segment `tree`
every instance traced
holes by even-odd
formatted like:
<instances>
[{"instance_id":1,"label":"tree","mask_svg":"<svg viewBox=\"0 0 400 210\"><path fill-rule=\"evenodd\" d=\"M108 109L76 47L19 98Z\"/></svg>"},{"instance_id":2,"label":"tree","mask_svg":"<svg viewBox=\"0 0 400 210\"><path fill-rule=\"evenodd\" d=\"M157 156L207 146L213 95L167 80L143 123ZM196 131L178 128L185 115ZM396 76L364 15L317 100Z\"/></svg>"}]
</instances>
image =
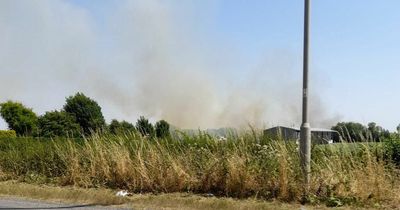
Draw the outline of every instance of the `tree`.
<instances>
[{"instance_id":1,"label":"tree","mask_svg":"<svg viewBox=\"0 0 400 210\"><path fill-rule=\"evenodd\" d=\"M354 141L358 142L363 141L381 141L386 138L390 138L390 132L373 122L368 123L367 127L359 123L353 122L341 122L331 128L334 130L338 131L345 141Z\"/></svg>"},{"instance_id":2,"label":"tree","mask_svg":"<svg viewBox=\"0 0 400 210\"><path fill-rule=\"evenodd\" d=\"M358 142L365 141L367 136L367 128L363 125L359 123L353 122L340 122L336 124L338 125L333 126L332 129L333 130L338 131L340 135L341 135L343 139L349 142L353 141Z\"/></svg>"},{"instance_id":3,"label":"tree","mask_svg":"<svg viewBox=\"0 0 400 210\"><path fill-rule=\"evenodd\" d=\"M145 117L141 116L138 120L136 124L136 128L142 135L143 136L147 136L154 137L154 130L153 126Z\"/></svg>"},{"instance_id":4,"label":"tree","mask_svg":"<svg viewBox=\"0 0 400 210\"><path fill-rule=\"evenodd\" d=\"M155 125L155 130L157 139L158 138L166 138L170 136L169 127L170 127L168 122L164 120L162 120L158 121Z\"/></svg>"},{"instance_id":5,"label":"tree","mask_svg":"<svg viewBox=\"0 0 400 210\"><path fill-rule=\"evenodd\" d=\"M7 101L7 102L0 104L0 113L3 119L7 122L9 129L15 130L16 134L19 136L29 136L37 134L38 126L37 127L38 120L37 116L31 109L26 107L20 103L11 101Z\"/></svg>"},{"instance_id":6,"label":"tree","mask_svg":"<svg viewBox=\"0 0 400 210\"><path fill-rule=\"evenodd\" d=\"M371 139L372 137L372 140L377 141L379 140L380 134L382 132L382 128L379 126L374 122L370 122L369 124L368 122L368 128L367 128L369 132L370 136Z\"/></svg>"},{"instance_id":7,"label":"tree","mask_svg":"<svg viewBox=\"0 0 400 210\"><path fill-rule=\"evenodd\" d=\"M50 111L52 112L47 112L42 116L39 117L39 124L40 136L47 137L76 137L80 135L80 127L78 123L76 122L74 117L68 113L64 111Z\"/></svg>"},{"instance_id":8,"label":"tree","mask_svg":"<svg viewBox=\"0 0 400 210\"><path fill-rule=\"evenodd\" d=\"M114 119L113 119L108 127L110 132L113 134L117 134L119 131L121 127L121 126L118 120Z\"/></svg>"},{"instance_id":9,"label":"tree","mask_svg":"<svg viewBox=\"0 0 400 210\"><path fill-rule=\"evenodd\" d=\"M113 134L123 134L125 133L136 132L135 126L132 124L126 121L119 122L118 120L114 119L113 119L110 124L109 127L110 132Z\"/></svg>"},{"instance_id":10,"label":"tree","mask_svg":"<svg viewBox=\"0 0 400 210\"><path fill-rule=\"evenodd\" d=\"M379 126L374 122L370 122L369 124L368 122L368 129L371 140L376 141L381 141L385 139L390 137L390 133L389 130L384 129L383 127Z\"/></svg>"},{"instance_id":11,"label":"tree","mask_svg":"<svg viewBox=\"0 0 400 210\"><path fill-rule=\"evenodd\" d=\"M396 128L397 131L400 135L400 123Z\"/></svg>"},{"instance_id":12,"label":"tree","mask_svg":"<svg viewBox=\"0 0 400 210\"><path fill-rule=\"evenodd\" d=\"M94 131L97 131L105 127L105 121L101 109L97 102L81 93L78 93L73 96L68 97L64 106L64 110L75 118L77 123L79 124L85 134L89 134Z\"/></svg>"}]
</instances>

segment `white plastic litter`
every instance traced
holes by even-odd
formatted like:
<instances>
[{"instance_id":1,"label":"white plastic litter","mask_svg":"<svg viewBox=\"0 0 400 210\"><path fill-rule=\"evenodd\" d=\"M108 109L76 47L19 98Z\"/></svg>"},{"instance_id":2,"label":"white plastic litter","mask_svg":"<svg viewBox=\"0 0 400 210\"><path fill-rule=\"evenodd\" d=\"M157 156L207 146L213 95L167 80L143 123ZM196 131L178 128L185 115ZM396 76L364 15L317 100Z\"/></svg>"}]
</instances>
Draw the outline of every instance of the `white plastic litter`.
<instances>
[{"instance_id":1,"label":"white plastic litter","mask_svg":"<svg viewBox=\"0 0 400 210\"><path fill-rule=\"evenodd\" d=\"M118 191L116 194L116 196L124 197L127 196L132 196L132 193L129 193L129 192L125 190L120 190L122 191Z\"/></svg>"}]
</instances>

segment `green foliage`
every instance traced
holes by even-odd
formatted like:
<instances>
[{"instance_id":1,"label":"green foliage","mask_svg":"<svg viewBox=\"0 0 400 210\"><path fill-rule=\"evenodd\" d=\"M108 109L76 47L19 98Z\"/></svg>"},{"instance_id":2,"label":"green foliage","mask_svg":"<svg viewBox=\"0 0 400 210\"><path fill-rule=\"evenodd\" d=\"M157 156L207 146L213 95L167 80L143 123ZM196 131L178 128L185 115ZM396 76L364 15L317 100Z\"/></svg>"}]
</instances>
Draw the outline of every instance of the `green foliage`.
<instances>
[{"instance_id":1,"label":"green foliage","mask_svg":"<svg viewBox=\"0 0 400 210\"><path fill-rule=\"evenodd\" d=\"M0 104L0 113L3 118L7 123L9 128L15 131L18 136L28 136L33 135L37 133L37 125L38 119L35 113L31 109L26 107L20 103L11 101L7 101L7 102Z\"/></svg>"},{"instance_id":2,"label":"green foliage","mask_svg":"<svg viewBox=\"0 0 400 210\"><path fill-rule=\"evenodd\" d=\"M138 119L138 120L136 124L136 129L144 136L154 137L154 133L155 134L153 125L148 121L149 120L142 116Z\"/></svg>"},{"instance_id":3,"label":"green foliage","mask_svg":"<svg viewBox=\"0 0 400 210\"><path fill-rule=\"evenodd\" d=\"M158 121L155 125L155 130L157 139L158 138L166 138L170 137L170 133L169 128L170 127L168 122L164 120L162 120Z\"/></svg>"},{"instance_id":4,"label":"green foliage","mask_svg":"<svg viewBox=\"0 0 400 210\"><path fill-rule=\"evenodd\" d=\"M91 132L100 130L105 127L105 121L100 107L97 102L81 93L78 93L73 96L68 97L64 106L64 110L68 113L75 117L76 121L81 127L85 134L91 134Z\"/></svg>"},{"instance_id":5,"label":"green foliage","mask_svg":"<svg viewBox=\"0 0 400 210\"><path fill-rule=\"evenodd\" d=\"M367 128L363 125L359 123L353 122L340 122L336 125L332 127L332 130L338 131L339 133L345 141L350 142L361 142L366 140L367 132Z\"/></svg>"},{"instance_id":6,"label":"green foliage","mask_svg":"<svg viewBox=\"0 0 400 210\"><path fill-rule=\"evenodd\" d=\"M381 141L385 139L390 137L390 132L388 130L384 129L380 126L378 126L375 122L372 122L368 123L368 134L370 139L374 141Z\"/></svg>"},{"instance_id":7,"label":"green foliage","mask_svg":"<svg viewBox=\"0 0 400 210\"><path fill-rule=\"evenodd\" d=\"M65 169L65 166L56 152L57 147L63 147L65 141L58 140L56 141L49 141L48 139L32 138L26 138L0 139L0 168L4 171L10 171L13 175L22 177L24 181L31 178L32 175L41 175L50 178L57 177L64 173Z\"/></svg>"},{"instance_id":8,"label":"green foliage","mask_svg":"<svg viewBox=\"0 0 400 210\"><path fill-rule=\"evenodd\" d=\"M350 142L360 142L373 141L378 142L390 137L390 132L373 122L368 123L367 127L359 123L353 122L340 122L336 124L338 125L333 126L332 129L338 131L341 136L345 141Z\"/></svg>"},{"instance_id":9,"label":"green foliage","mask_svg":"<svg viewBox=\"0 0 400 210\"><path fill-rule=\"evenodd\" d=\"M126 121L123 121L119 122L118 120L114 119L113 119L110 124L109 127L109 131L113 134L123 134L127 133L136 132L135 126L132 124Z\"/></svg>"},{"instance_id":10,"label":"green foliage","mask_svg":"<svg viewBox=\"0 0 400 210\"><path fill-rule=\"evenodd\" d=\"M338 125L333 126L332 129L338 131L341 136L345 141L350 142L360 142L373 141L378 142L390 137L390 132L387 130L378 125L374 122L370 122L367 126L365 126L359 123L353 122L340 122L336 124Z\"/></svg>"},{"instance_id":11,"label":"green foliage","mask_svg":"<svg viewBox=\"0 0 400 210\"><path fill-rule=\"evenodd\" d=\"M391 138L386 139L384 142L384 148L385 154L384 152L385 158L385 159L393 161L396 165L400 166L400 137L397 135L392 135Z\"/></svg>"},{"instance_id":12,"label":"green foliage","mask_svg":"<svg viewBox=\"0 0 400 210\"><path fill-rule=\"evenodd\" d=\"M39 124L40 136L45 137L75 137L80 135L80 128L79 124L76 123L75 118L71 115L64 111L50 111L52 112L47 112L42 116L39 117Z\"/></svg>"},{"instance_id":13,"label":"green foliage","mask_svg":"<svg viewBox=\"0 0 400 210\"><path fill-rule=\"evenodd\" d=\"M16 138L16 132L13 130L0 130L0 138Z\"/></svg>"},{"instance_id":14,"label":"green foliage","mask_svg":"<svg viewBox=\"0 0 400 210\"><path fill-rule=\"evenodd\" d=\"M339 199L334 197L329 197L331 198L326 199L326 203L327 207L338 207L343 206L343 202Z\"/></svg>"}]
</instances>

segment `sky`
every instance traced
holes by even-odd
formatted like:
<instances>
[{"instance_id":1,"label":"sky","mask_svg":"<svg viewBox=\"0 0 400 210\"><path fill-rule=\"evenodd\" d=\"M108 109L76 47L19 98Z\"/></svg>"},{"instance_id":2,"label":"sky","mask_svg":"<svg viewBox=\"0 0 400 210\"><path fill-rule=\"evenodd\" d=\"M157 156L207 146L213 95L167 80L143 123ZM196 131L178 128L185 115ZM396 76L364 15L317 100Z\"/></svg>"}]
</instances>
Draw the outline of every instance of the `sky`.
<instances>
[{"instance_id":1,"label":"sky","mask_svg":"<svg viewBox=\"0 0 400 210\"><path fill-rule=\"evenodd\" d=\"M165 119L174 125L184 128L213 128L229 126L242 127L251 124L260 127L268 127L280 124L297 127L301 121L302 52L303 26L303 1L283 0L262 0L258 1L224 0L185 1L159 0L1 0L0 6L0 102L11 100L18 101L31 108L39 115L49 111L62 109L66 97L80 91L99 102L107 122L114 118L134 122L139 116L144 115L153 121ZM311 126L328 128L339 121L374 122L393 131L400 122L398 115L400 82L400 1L394 0L377 1L367 0L326 0L312 1L311 18L310 109ZM7 129L6 123L0 120L0 129Z\"/></svg>"}]
</instances>

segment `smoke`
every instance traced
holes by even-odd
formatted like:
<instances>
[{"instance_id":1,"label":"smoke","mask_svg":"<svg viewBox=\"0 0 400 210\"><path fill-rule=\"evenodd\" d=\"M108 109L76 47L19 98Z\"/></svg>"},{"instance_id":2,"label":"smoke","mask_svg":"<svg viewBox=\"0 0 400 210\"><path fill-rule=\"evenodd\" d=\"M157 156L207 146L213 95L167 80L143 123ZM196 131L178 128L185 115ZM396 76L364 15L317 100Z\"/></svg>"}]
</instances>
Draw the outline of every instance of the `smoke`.
<instances>
[{"instance_id":1,"label":"smoke","mask_svg":"<svg viewBox=\"0 0 400 210\"><path fill-rule=\"evenodd\" d=\"M288 125L297 125L300 121L301 87L300 56L288 50L266 50L257 63L242 69L240 52L228 47L235 44L214 39L196 27L196 6L189 3L182 3L178 8L165 1L119 1L120 5L104 18L106 22L98 23L90 12L66 1L6 1L0 1L0 72L0 102L9 99L18 100L31 107L40 114L45 111L61 108L65 97L77 91L81 91L97 100L100 104L107 119L116 118L134 121L141 115L155 119L164 119L179 127L186 128L204 128L228 126L241 127L250 123L259 127L281 124ZM323 111L324 107L317 94L312 94L311 109L312 123L317 126L331 126L336 118ZM214 6L211 2L208 11L212 11Z\"/></svg>"}]
</instances>

